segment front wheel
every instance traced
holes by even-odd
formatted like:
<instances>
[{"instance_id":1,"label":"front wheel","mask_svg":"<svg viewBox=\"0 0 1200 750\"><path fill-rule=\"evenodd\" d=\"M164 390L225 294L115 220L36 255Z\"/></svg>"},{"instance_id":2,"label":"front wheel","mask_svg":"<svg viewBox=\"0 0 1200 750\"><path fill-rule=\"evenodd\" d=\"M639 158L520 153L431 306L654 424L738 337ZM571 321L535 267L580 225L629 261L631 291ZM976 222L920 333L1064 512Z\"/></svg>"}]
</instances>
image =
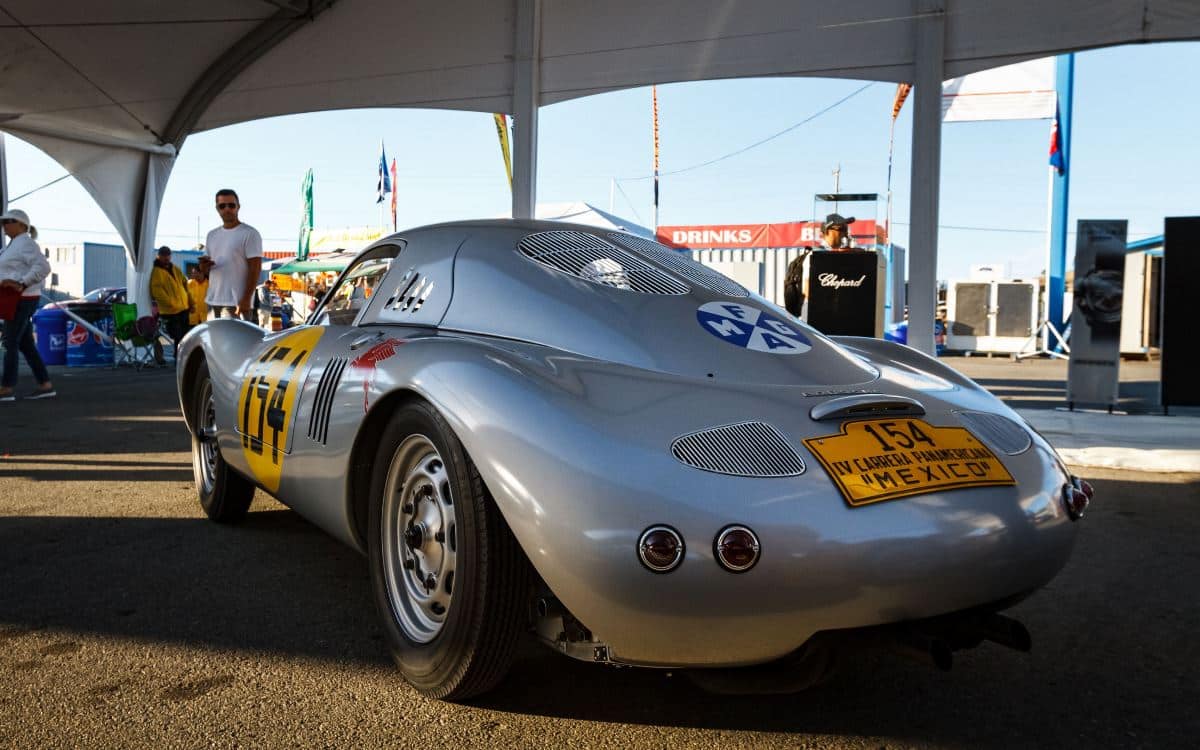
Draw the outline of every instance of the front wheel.
<instances>
[{"instance_id":1,"label":"front wheel","mask_svg":"<svg viewBox=\"0 0 1200 750\"><path fill-rule=\"evenodd\" d=\"M531 576L527 561L483 484L474 465L444 419L428 403L418 402L402 406L393 416L380 441L372 476L368 547L372 587L392 655L405 678L425 696L459 701L488 691L502 679L511 664L519 637L526 625Z\"/></svg>"},{"instance_id":2,"label":"front wheel","mask_svg":"<svg viewBox=\"0 0 1200 750\"><path fill-rule=\"evenodd\" d=\"M192 451L194 478L202 508L210 519L223 523L231 523L241 520L245 515L253 499L255 489L254 485L230 468L221 455L217 442L216 411L212 383L207 364L202 362L195 378L196 385L193 392L192 433Z\"/></svg>"}]
</instances>

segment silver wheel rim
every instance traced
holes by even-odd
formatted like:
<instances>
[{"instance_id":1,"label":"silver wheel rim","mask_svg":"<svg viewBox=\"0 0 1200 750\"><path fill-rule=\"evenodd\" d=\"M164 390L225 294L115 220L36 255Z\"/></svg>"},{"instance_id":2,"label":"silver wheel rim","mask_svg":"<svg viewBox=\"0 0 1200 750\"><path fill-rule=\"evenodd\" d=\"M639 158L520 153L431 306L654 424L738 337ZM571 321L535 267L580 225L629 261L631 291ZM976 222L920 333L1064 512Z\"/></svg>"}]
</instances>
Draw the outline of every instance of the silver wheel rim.
<instances>
[{"instance_id":1,"label":"silver wheel rim","mask_svg":"<svg viewBox=\"0 0 1200 750\"><path fill-rule=\"evenodd\" d=\"M209 494L214 490L217 466L218 450L216 440L216 432L215 401L210 380L203 385L201 401L202 405L196 435L195 463L197 471L197 481L203 494Z\"/></svg>"},{"instance_id":2,"label":"silver wheel rim","mask_svg":"<svg viewBox=\"0 0 1200 750\"><path fill-rule=\"evenodd\" d=\"M404 440L394 454L389 466L384 492L381 524L383 564L389 602L397 622L405 637L416 643L429 643L440 634L452 602L456 561L456 525L448 475L444 461L431 441L423 435L412 435Z\"/></svg>"}]
</instances>

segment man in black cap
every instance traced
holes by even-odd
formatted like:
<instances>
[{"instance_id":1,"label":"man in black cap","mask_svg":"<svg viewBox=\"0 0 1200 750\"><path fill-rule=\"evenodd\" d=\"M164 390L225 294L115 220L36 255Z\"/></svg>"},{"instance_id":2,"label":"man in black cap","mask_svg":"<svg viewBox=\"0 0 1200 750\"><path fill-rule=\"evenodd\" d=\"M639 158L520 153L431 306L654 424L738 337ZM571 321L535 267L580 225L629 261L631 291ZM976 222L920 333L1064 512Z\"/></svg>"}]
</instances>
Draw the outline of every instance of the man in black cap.
<instances>
[{"instance_id":1,"label":"man in black cap","mask_svg":"<svg viewBox=\"0 0 1200 750\"><path fill-rule=\"evenodd\" d=\"M853 245L849 232L849 225L855 221L854 217L843 217L836 213L830 213L822 225L822 242L821 249L830 250L843 250L852 249Z\"/></svg>"},{"instance_id":2,"label":"man in black cap","mask_svg":"<svg viewBox=\"0 0 1200 750\"><path fill-rule=\"evenodd\" d=\"M806 262L811 250L805 250L788 265L784 281L784 292L785 308L794 316L801 317L807 293L807 283ZM853 249L852 241L849 234L849 225L855 221L854 217L844 217L836 213L830 213L822 224L822 242L813 250L822 251L839 251Z\"/></svg>"}]
</instances>

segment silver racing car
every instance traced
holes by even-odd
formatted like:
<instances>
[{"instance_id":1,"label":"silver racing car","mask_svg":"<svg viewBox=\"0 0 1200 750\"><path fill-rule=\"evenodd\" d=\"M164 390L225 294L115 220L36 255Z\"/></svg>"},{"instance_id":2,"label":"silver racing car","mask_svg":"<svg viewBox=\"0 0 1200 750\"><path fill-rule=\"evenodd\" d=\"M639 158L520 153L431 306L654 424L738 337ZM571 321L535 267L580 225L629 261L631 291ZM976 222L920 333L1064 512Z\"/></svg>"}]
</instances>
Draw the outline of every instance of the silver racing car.
<instances>
[{"instance_id":1,"label":"silver racing car","mask_svg":"<svg viewBox=\"0 0 1200 750\"><path fill-rule=\"evenodd\" d=\"M305 325L274 334L237 320L215 320L190 332L179 349L178 385L202 508L216 522L237 521L259 487L368 558L371 584L393 657L407 680L426 695L460 700L489 690L505 675L519 638L528 632L570 657L609 664L683 669L712 690L801 689L824 678L841 649L883 644L949 668L953 652L987 640L1027 651L1030 634L1001 612L1051 580L1068 558L1092 488L1070 475L1051 447L1010 409L965 377L910 348L874 339L828 338L731 280L658 243L630 234L559 223L499 220L430 226L393 235L370 246L347 268Z\"/></svg>"}]
</instances>

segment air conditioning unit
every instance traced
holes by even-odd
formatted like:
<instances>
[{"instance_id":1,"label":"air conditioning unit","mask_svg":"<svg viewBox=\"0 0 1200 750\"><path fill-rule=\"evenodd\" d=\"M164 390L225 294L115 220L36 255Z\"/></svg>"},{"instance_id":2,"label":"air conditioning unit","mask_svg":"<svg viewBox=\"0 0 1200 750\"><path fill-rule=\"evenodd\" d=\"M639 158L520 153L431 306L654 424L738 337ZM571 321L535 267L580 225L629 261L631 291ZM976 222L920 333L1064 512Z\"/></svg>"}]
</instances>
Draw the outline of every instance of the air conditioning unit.
<instances>
[{"instance_id":1,"label":"air conditioning unit","mask_svg":"<svg viewBox=\"0 0 1200 750\"><path fill-rule=\"evenodd\" d=\"M951 350L987 353L1020 353L1038 326L1038 288L1036 283L1019 280L960 280L949 282L947 292L947 328L946 349Z\"/></svg>"}]
</instances>

